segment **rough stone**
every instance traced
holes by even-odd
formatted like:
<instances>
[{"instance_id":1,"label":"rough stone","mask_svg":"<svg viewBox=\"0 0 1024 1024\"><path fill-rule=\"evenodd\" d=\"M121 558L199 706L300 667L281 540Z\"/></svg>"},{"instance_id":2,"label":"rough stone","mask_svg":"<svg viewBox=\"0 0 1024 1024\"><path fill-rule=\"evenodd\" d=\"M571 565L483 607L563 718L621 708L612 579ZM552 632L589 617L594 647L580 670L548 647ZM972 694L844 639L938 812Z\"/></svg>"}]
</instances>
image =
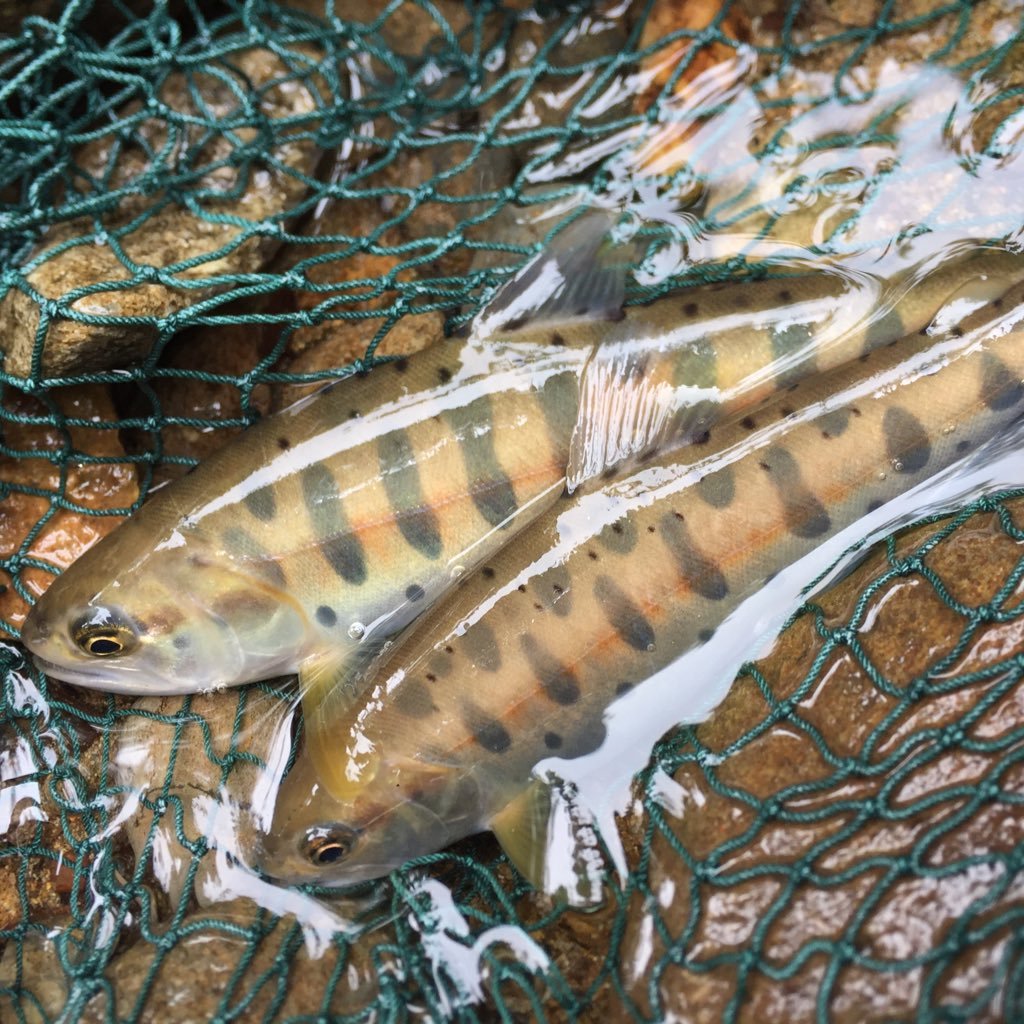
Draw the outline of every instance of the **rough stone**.
<instances>
[{"instance_id":1,"label":"rough stone","mask_svg":"<svg viewBox=\"0 0 1024 1024\"><path fill-rule=\"evenodd\" d=\"M32 597L40 596L55 576L46 570L19 563L26 558L38 559L61 571L122 521L122 514L89 514L128 509L138 498L137 468L127 461L116 429L109 428L117 419L107 390L102 384L54 390L45 403L17 393L10 393L3 406L9 414L47 418L55 414L85 422L62 430L51 424L18 423L10 420L4 424L4 441L18 457L0 457L0 477L6 486L0 496L0 557L6 564L0 571L0 628L14 632L27 616L28 606L13 584L14 574ZM67 452L67 479L62 482L60 469L50 460L55 452ZM111 460L91 463L77 461L78 454ZM53 505L54 513L28 541L30 535ZM66 509L54 503L60 494L75 507ZM38 489L50 497L32 493Z\"/></svg>"},{"instance_id":2,"label":"rough stone","mask_svg":"<svg viewBox=\"0 0 1024 1024\"><path fill-rule=\"evenodd\" d=\"M197 144L202 129L185 129L169 140L169 116L146 116L134 122L133 141L125 146L113 132L83 146L74 159L80 171L99 177L114 163L106 189L130 189L113 210L101 215L103 238L90 217L51 225L30 257L24 283L47 300L61 300L75 288L101 287L70 302L69 311L94 317L116 317L114 324L75 320L59 313L47 326L38 371L43 377L64 376L127 364L145 357L159 334L151 319L165 317L228 287L222 275L249 273L260 269L280 246L278 231L286 214L307 191L301 176L313 173L320 153L309 138L287 137L268 154L277 166L258 159L239 168L228 163L236 146L258 142L258 129L243 127L209 138L191 158L191 167L205 170L192 188L210 190L214 196L194 197L203 214L173 201L163 192L132 193L130 184L150 169L147 146L158 152L169 143L180 152ZM293 78L282 59L268 50L253 48L232 56L239 80L233 83L243 94L260 89L260 116L273 120L313 115L317 103L308 86ZM4 337L5 371L25 377L33 373L41 306L28 292L15 287L0 302L0 333ZM159 91L159 98L177 117L242 117L238 95L223 79L198 71L190 83L202 93L207 112L199 112L185 76L172 73ZM110 243L115 236L127 259L143 269L133 274ZM139 118L141 107L137 102L120 111L122 118ZM172 273L166 269L187 260L201 261ZM83 241L58 253L53 250L74 239ZM125 317L145 317L151 322L125 323ZM171 274L164 281L156 280L150 274Z\"/></svg>"}]
</instances>

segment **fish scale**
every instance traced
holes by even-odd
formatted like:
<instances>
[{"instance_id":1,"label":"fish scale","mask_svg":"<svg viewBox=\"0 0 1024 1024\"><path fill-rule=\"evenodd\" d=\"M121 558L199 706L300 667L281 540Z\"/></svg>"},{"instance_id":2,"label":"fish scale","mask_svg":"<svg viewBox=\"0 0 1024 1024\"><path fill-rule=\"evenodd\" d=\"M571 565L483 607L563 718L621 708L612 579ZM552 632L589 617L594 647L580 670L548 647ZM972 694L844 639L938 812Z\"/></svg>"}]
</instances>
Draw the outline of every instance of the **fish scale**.
<instances>
[{"instance_id":1,"label":"fish scale","mask_svg":"<svg viewBox=\"0 0 1024 1024\"><path fill-rule=\"evenodd\" d=\"M579 757L601 745L603 712L620 693L665 667L711 634L727 614L772 575L870 511L973 450L1024 413L1024 292L1023 290L1004 303L998 299L946 336L909 338L904 346L875 351L851 368L803 381L753 413L716 426L693 463L664 458L594 493L567 496L449 597L426 614L389 653L355 702L327 701L306 718L306 746L282 787L263 865L279 877L341 882L369 877L472 832L492 827L515 862L536 882L543 877L545 824L530 817L552 806L529 776L546 756ZM317 864L325 839L344 835L345 855ZM565 616L554 615L551 602L569 601ZM479 656L488 645L496 648L488 661Z\"/></svg>"},{"instance_id":2,"label":"fish scale","mask_svg":"<svg viewBox=\"0 0 1024 1024\"><path fill-rule=\"evenodd\" d=\"M910 278L889 282L889 289L851 289L850 277L832 273L695 288L648 306L608 313L609 271L595 262L592 313L577 315L587 281L572 290L572 311L545 306L536 320L513 328L495 319L524 285L515 281L471 334L339 383L259 424L159 494L54 583L27 619L22 637L44 671L73 683L131 693L193 692L298 671L309 705L340 687L349 694L388 640L555 501L565 488L626 470L629 462L689 440L700 446L716 418L760 400L773 390L924 327L951 295L1004 290L1024 273L1024 259L1007 251L982 247L962 254L916 283Z\"/></svg>"}]
</instances>

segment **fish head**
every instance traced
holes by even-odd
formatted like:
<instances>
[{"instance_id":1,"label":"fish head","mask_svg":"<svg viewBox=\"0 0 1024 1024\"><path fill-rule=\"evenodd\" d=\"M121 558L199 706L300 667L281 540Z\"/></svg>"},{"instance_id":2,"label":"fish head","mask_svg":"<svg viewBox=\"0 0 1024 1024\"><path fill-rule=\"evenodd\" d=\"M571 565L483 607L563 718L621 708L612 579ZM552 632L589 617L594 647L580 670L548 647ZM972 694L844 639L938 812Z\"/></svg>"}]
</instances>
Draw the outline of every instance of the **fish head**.
<instances>
[{"instance_id":1,"label":"fish head","mask_svg":"<svg viewBox=\"0 0 1024 1024\"><path fill-rule=\"evenodd\" d=\"M438 851L466 835L479 831L479 788L471 773L415 757L364 759L361 776L342 792L332 792L318 773L312 759L301 753L279 790L272 823L258 858L261 871L286 884L348 885L383 877L412 859Z\"/></svg>"},{"instance_id":2,"label":"fish head","mask_svg":"<svg viewBox=\"0 0 1024 1024\"><path fill-rule=\"evenodd\" d=\"M41 595L22 627L22 640L46 675L77 685L126 694L183 694L215 689L280 674L293 668L295 649L309 627L301 607L289 596L218 547L174 530L169 541L157 542L143 523L130 520L83 555Z\"/></svg>"}]
</instances>

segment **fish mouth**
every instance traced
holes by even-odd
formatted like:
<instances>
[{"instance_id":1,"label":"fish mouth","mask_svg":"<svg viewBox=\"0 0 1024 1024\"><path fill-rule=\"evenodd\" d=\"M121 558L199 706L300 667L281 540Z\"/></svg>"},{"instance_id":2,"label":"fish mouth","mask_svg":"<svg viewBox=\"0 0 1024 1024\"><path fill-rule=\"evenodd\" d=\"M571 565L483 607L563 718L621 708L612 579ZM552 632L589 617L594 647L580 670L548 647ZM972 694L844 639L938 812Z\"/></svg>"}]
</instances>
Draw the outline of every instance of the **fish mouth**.
<instances>
[{"instance_id":1,"label":"fish mouth","mask_svg":"<svg viewBox=\"0 0 1024 1024\"><path fill-rule=\"evenodd\" d=\"M139 669L122 667L117 674L126 678L114 678L104 675L100 669L93 670L71 667L50 661L36 653L32 659L37 668L50 678L86 688L119 694L136 696L150 692L166 695L185 695L199 692L199 687L171 679L151 679L145 682L145 676Z\"/></svg>"}]
</instances>

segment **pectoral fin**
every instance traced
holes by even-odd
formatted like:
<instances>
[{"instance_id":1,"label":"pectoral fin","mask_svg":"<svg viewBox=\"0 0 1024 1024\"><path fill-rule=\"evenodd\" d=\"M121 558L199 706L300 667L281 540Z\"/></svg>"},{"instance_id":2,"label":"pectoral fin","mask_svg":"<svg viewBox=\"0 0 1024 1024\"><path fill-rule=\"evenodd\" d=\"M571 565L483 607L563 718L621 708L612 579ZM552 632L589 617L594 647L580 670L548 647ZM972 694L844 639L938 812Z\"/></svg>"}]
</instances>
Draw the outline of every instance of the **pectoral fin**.
<instances>
[{"instance_id":1,"label":"pectoral fin","mask_svg":"<svg viewBox=\"0 0 1024 1024\"><path fill-rule=\"evenodd\" d=\"M535 888L556 896L575 906L593 906L603 901L604 862L593 821L580 806L571 787L550 775L544 780L533 777L524 790L492 819L490 826L510 861Z\"/></svg>"},{"instance_id":2,"label":"pectoral fin","mask_svg":"<svg viewBox=\"0 0 1024 1024\"><path fill-rule=\"evenodd\" d=\"M365 668L365 661L353 648L320 652L300 664L298 673L303 712L303 724L306 749L313 761L318 777L327 789L341 799L357 780L355 770L360 767L352 763L343 745L348 710L352 707L358 691L358 680Z\"/></svg>"}]
</instances>

